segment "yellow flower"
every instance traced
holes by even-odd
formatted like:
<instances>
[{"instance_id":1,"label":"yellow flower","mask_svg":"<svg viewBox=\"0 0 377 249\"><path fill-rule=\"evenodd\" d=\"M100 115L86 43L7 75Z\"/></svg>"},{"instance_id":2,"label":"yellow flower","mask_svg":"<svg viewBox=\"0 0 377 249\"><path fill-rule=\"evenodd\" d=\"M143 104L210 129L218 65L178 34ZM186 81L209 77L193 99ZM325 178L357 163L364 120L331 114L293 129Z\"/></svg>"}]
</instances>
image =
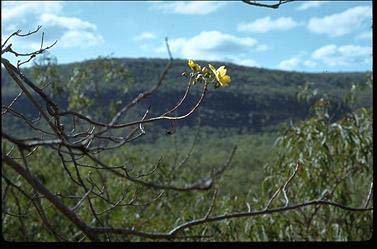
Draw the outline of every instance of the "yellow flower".
<instances>
[{"instance_id":1,"label":"yellow flower","mask_svg":"<svg viewBox=\"0 0 377 249\"><path fill-rule=\"evenodd\" d=\"M231 81L231 79L229 75L226 75L227 69L225 69L225 66L223 66L219 67L216 71L215 67L210 64L209 63L209 67L215 76L217 81L219 82L221 86L228 86Z\"/></svg>"},{"instance_id":2,"label":"yellow flower","mask_svg":"<svg viewBox=\"0 0 377 249\"><path fill-rule=\"evenodd\" d=\"M200 65L196 64L193 60L189 59L191 60L188 60L188 65L192 70L196 71L200 71L201 69Z\"/></svg>"}]
</instances>

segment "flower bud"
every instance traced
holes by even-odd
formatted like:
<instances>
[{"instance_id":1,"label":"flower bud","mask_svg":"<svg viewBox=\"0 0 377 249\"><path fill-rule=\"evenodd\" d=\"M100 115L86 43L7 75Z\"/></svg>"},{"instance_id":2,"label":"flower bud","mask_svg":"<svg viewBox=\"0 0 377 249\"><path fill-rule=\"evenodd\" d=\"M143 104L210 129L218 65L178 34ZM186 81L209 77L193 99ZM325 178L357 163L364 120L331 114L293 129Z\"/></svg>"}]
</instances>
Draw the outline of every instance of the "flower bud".
<instances>
[{"instance_id":1,"label":"flower bud","mask_svg":"<svg viewBox=\"0 0 377 249\"><path fill-rule=\"evenodd\" d=\"M192 70L196 71L200 71L201 69L200 65L196 64L193 60L189 59L191 60L188 60L188 65Z\"/></svg>"},{"instance_id":2,"label":"flower bud","mask_svg":"<svg viewBox=\"0 0 377 249\"><path fill-rule=\"evenodd\" d=\"M205 74L209 74L210 72L208 68L207 67L203 67L201 71Z\"/></svg>"}]
</instances>

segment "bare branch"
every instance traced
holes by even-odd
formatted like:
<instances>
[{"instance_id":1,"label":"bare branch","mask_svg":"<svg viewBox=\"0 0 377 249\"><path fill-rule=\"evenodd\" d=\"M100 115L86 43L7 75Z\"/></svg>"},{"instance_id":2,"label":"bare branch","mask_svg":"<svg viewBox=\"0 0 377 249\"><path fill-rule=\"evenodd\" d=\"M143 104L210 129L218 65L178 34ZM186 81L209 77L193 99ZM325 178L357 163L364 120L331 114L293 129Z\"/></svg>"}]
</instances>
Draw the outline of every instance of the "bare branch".
<instances>
[{"instance_id":1,"label":"bare branch","mask_svg":"<svg viewBox=\"0 0 377 249\"><path fill-rule=\"evenodd\" d=\"M370 201L373 197L373 182L371 182L369 192L366 200L364 205L365 209L368 205Z\"/></svg>"},{"instance_id":2,"label":"bare branch","mask_svg":"<svg viewBox=\"0 0 377 249\"><path fill-rule=\"evenodd\" d=\"M245 3L249 5L260 7L264 7L268 8L277 9L281 6L280 5L286 4L286 3L294 1L295 0L279 0L277 3L269 4L260 3L255 0L241 0ZM260 2L262 2L261 0Z\"/></svg>"},{"instance_id":3,"label":"bare branch","mask_svg":"<svg viewBox=\"0 0 377 249\"><path fill-rule=\"evenodd\" d=\"M96 236L84 222L72 211L66 206L53 194L49 190L45 188L43 184L42 184L25 170L22 166L12 159L7 156L2 155L2 161L11 168L23 177L29 184L34 185L36 190L43 195L63 214L81 230L82 230L85 235L90 239L94 241L98 240Z\"/></svg>"}]
</instances>

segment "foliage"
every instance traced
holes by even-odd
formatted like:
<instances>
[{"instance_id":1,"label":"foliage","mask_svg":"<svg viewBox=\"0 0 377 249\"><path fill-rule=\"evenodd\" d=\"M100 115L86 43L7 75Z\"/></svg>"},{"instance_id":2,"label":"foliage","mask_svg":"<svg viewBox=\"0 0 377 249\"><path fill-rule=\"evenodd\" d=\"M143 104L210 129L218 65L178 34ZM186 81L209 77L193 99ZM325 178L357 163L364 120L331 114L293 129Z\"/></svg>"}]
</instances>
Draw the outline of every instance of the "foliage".
<instances>
[{"instance_id":1,"label":"foliage","mask_svg":"<svg viewBox=\"0 0 377 249\"><path fill-rule=\"evenodd\" d=\"M134 109L134 114L144 110L144 115L129 123L130 114L121 116L145 97L151 95L161 84L169 63L154 87L132 98L129 104L114 102L117 98L132 93L127 89L131 83L128 67L114 59L104 58L78 65L62 74L52 57L46 55L30 71L36 83L31 81L5 58L2 63L22 92L8 105L3 107L2 115L14 117L3 126L2 161L7 166L2 168L2 222L4 239L11 241L54 241L58 240L79 241L138 241L161 240L228 241L366 240L372 236L372 210L369 206L373 192L372 176L373 170L372 111L369 98L359 102L356 97L371 96L358 91L360 84L352 84L351 89L343 98L336 99L330 94L319 94L308 85L301 85L299 94L287 96L282 100L297 97L296 102L306 100L301 109L310 106L304 120L293 120L288 128L280 123L284 133L272 144L277 129L272 128L270 133L251 134L247 128L250 122L241 127L221 126L221 120L216 120L209 126L204 123L198 126L175 123L195 113L206 95L208 83L216 88L229 85L231 79L226 70L231 70L232 65L216 68L209 64L209 70L190 60L188 65L192 72L181 74L189 80L186 91L176 105L172 107L154 102L154 106L159 106L159 116L143 106ZM222 95L217 108L191 117L193 123L210 118L210 111L214 116L225 115L224 119L242 120L233 105L228 109L230 116L225 110L230 104ZM12 109L23 93L32 102L41 117L35 119ZM15 134L11 124L20 120L36 133L24 140L25 134ZM197 84L203 87L199 99L182 106L192 86ZM243 95L257 94L262 88L240 85L238 89L249 89ZM274 89L273 94L291 92L294 85L285 81L287 88L283 90ZM62 98L67 104L60 110L52 98ZM170 126L161 128L150 125L157 121L166 121ZM9 45L3 44L2 53L9 52L18 55ZM144 139L146 131L158 134L153 140ZM32 58L44 50L41 43L41 50L23 55ZM15 33L11 36L27 36L39 30L25 34ZM237 76L232 74L232 87L236 81ZM177 89L177 85L171 84L166 89ZM43 91L48 87L52 87L48 95ZM116 96L108 98L115 88ZM249 107L250 102L244 101L243 106ZM83 124L74 125L78 118ZM93 120L87 113L95 116L97 121ZM239 92L232 97L240 98Z\"/></svg>"},{"instance_id":2,"label":"foliage","mask_svg":"<svg viewBox=\"0 0 377 249\"><path fill-rule=\"evenodd\" d=\"M128 90L131 83L129 71L112 59L104 57L100 57L95 60L84 64L80 64L75 67L70 74L63 78L58 66L56 58L46 53L36 61L31 69L31 75L37 82L51 82L52 96L66 96L67 100L67 104L69 109L81 112L83 111L92 113L106 120L110 117L115 114L116 110L122 105L122 100L109 97L106 93L110 91L116 92L124 95Z\"/></svg>"},{"instance_id":3,"label":"foliage","mask_svg":"<svg viewBox=\"0 0 377 249\"><path fill-rule=\"evenodd\" d=\"M331 122L328 111L329 98L323 97L316 100L311 108L312 116L308 119L291 126L277 141L281 149L278 160L274 163L269 164L266 168L266 177L263 183L265 194L272 195L271 186L281 186L286 181L287 173L292 174L297 166L298 172L296 177L289 186L289 203L296 203L301 201L319 198L334 200L345 205L357 206L364 203L368 194L372 182L373 168L372 112L371 108L363 108L347 113L341 118L335 122ZM303 226L293 226L294 233L300 236L295 239L346 240L368 240L372 235L372 213L360 214L349 213L328 207L321 209L317 207L310 207L294 215L298 217L289 217L289 220L294 219L300 220L306 228L302 231ZM348 95L348 99L354 99L355 86L353 86ZM284 205L285 200L281 194L279 201L275 205ZM279 219L287 225L288 219Z\"/></svg>"},{"instance_id":4,"label":"foliage","mask_svg":"<svg viewBox=\"0 0 377 249\"><path fill-rule=\"evenodd\" d=\"M159 162L158 172L165 176L174 165L184 159L192 144L196 144L193 154L181 169L177 183L188 181L203 173L215 162L225 157L231 144L237 144L239 148L230 170L217 185L219 192L213 211L218 214L245 209L248 205L255 209L260 209L264 207L274 191L281 186L294 169L298 161L303 167L289 186L289 199L291 204L320 197L336 200L345 205L356 206L365 201L372 175L372 147L371 130L372 114L370 108L363 108L347 114L336 122L330 123L324 99L319 99L313 104L311 117L292 126L277 140L276 149L272 143L274 135L266 136L231 133L222 133L210 127L201 127L196 142L194 133L190 127L182 127L170 136L162 136L153 143L144 143L132 145L108 155L105 160L115 165L127 158L129 164L134 166L131 172L135 174L151 169ZM314 206L279 214L227 220L193 228L187 231L185 235L212 235L211 239L197 239L215 241L286 241L315 240L322 241L365 240L370 238L372 230L372 213L354 213L330 207ZM112 226L133 226L137 229L147 226L152 230L164 227L171 227L190 219L202 216L206 210L205 200L211 198L212 192L176 193L168 191L162 202L153 203L142 208L127 208L127 215L121 209L103 217ZM36 216L29 214L21 219L16 216L6 216L3 223L5 239L10 240L54 241L53 237L43 229ZM52 154L38 153L30 158L31 167L36 169L36 175L51 189L62 194L73 192L72 185L68 185L63 169L54 163L58 160ZM135 188L123 181L111 181L112 177L106 173L101 175L95 170L88 168L86 177L98 182L105 181L109 183L108 190L110 195L117 196L123 191L130 200L136 192L143 191L143 197L138 202L143 202L159 194L143 188ZM60 232L75 237L75 229L71 223L55 212L51 207L46 212L52 223L64 229ZM20 195L17 200L9 200L6 210L15 213L17 209L22 210L31 205ZM139 241L139 238L112 236L110 241ZM89 206L85 203L80 209L80 215L90 222L86 216ZM282 195L275 201L274 206L284 205L284 199ZM95 202L96 210L105 208L104 203ZM280 151L279 158L270 157L278 147ZM16 183L20 186L28 186L23 180L19 178ZM267 169L264 173L260 170L265 164ZM33 230L27 231L24 227L32 226ZM75 205L73 199L66 204ZM173 217L171 213L177 213L179 218ZM82 195L81 190L77 189L77 195Z\"/></svg>"}]
</instances>

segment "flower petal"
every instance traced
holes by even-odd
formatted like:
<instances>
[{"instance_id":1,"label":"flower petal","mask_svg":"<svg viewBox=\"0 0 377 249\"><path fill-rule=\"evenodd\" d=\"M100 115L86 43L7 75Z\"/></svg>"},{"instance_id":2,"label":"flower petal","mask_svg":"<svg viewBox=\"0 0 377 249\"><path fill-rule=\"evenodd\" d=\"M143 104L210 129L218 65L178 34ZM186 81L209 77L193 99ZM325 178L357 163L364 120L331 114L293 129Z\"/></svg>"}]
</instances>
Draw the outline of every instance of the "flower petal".
<instances>
[{"instance_id":1,"label":"flower petal","mask_svg":"<svg viewBox=\"0 0 377 249\"><path fill-rule=\"evenodd\" d=\"M189 59L188 62L188 66L192 69L194 69L194 66L195 64L193 60Z\"/></svg>"},{"instance_id":2,"label":"flower petal","mask_svg":"<svg viewBox=\"0 0 377 249\"><path fill-rule=\"evenodd\" d=\"M225 66L220 66L222 67L218 68L217 72L218 70L218 72L222 77L226 75L227 69L226 71Z\"/></svg>"},{"instance_id":3,"label":"flower petal","mask_svg":"<svg viewBox=\"0 0 377 249\"><path fill-rule=\"evenodd\" d=\"M217 75L217 73L216 69L213 65L209 64L208 65L209 67L214 74Z\"/></svg>"},{"instance_id":4,"label":"flower petal","mask_svg":"<svg viewBox=\"0 0 377 249\"><path fill-rule=\"evenodd\" d=\"M225 76L220 78L219 82L222 86L226 86L229 85L230 81L231 82L230 76L226 75Z\"/></svg>"},{"instance_id":5,"label":"flower petal","mask_svg":"<svg viewBox=\"0 0 377 249\"><path fill-rule=\"evenodd\" d=\"M223 82L225 82L227 84L231 82L231 80L230 76L226 75L223 77Z\"/></svg>"}]
</instances>

